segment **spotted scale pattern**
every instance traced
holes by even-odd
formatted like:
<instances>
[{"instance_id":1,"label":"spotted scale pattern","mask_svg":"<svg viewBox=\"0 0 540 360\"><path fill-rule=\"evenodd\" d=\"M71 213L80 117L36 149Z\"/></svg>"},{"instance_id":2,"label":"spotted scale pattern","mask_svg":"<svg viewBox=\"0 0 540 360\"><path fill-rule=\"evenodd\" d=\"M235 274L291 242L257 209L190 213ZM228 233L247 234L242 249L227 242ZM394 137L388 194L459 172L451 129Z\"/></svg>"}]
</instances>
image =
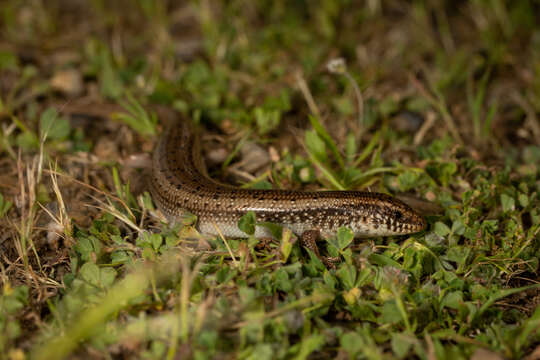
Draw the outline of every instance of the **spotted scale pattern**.
<instances>
[{"instance_id":1,"label":"spotted scale pattern","mask_svg":"<svg viewBox=\"0 0 540 360\"><path fill-rule=\"evenodd\" d=\"M324 236L334 235L340 226L349 226L358 237L399 235L417 232L425 228L425 220L407 205L393 197L380 193L352 191L328 191L310 192L306 191L241 189L217 182L208 177L201 158L199 138L189 121L182 121L165 131L158 143L153 155L153 165L149 188L155 202L171 222L181 218L186 211L197 215L199 231L209 234L217 234L216 226L227 237L247 237L237 226L238 219L249 211L254 211L258 221L267 221L286 226L299 235L308 230L319 230ZM266 229L258 226L255 235L259 237L271 236Z\"/></svg>"}]
</instances>

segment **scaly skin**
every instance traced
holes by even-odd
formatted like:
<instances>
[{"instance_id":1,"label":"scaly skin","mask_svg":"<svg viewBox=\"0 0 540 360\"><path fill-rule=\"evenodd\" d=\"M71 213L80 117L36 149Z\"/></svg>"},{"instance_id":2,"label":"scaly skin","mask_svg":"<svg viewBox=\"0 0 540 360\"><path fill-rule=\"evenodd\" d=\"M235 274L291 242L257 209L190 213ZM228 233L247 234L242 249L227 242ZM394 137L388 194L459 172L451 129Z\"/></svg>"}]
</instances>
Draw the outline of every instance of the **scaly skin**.
<instances>
[{"instance_id":1,"label":"scaly skin","mask_svg":"<svg viewBox=\"0 0 540 360\"><path fill-rule=\"evenodd\" d=\"M356 237L384 236L410 234L423 230L426 224L422 216L401 201L388 195L380 193L352 191L305 191L240 189L233 186L218 183L207 176L200 153L199 139L189 121L183 120L164 132L154 152L150 190L155 202L170 221L177 221L186 211L198 216L198 227L201 232L214 235L218 233L216 226L225 237L248 237L236 226L240 217L250 210L255 212L257 220L276 223L289 228L298 235L314 230L325 236L334 235L339 227L346 226L352 229ZM255 237L271 236L265 227L257 226Z\"/></svg>"}]
</instances>

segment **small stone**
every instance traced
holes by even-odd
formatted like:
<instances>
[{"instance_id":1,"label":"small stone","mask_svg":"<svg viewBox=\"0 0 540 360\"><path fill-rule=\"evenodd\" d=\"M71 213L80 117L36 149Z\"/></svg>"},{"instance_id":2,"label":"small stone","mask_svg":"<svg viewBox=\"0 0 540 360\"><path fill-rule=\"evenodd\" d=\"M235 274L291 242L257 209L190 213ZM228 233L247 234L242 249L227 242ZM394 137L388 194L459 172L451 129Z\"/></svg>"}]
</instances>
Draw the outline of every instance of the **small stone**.
<instances>
[{"instance_id":1,"label":"small stone","mask_svg":"<svg viewBox=\"0 0 540 360\"><path fill-rule=\"evenodd\" d=\"M242 157L242 169L249 173L253 173L270 163L270 157L268 153L264 148L257 144L253 142L247 142L240 150Z\"/></svg>"},{"instance_id":2,"label":"small stone","mask_svg":"<svg viewBox=\"0 0 540 360\"><path fill-rule=\"evenodd\" d=\"M148 170L151 166L152 160L149 154L147 153L141 153L139 154L134 154L130 155L123 160L123 165L127 167L134 168L148 168Z\"/></svg>"},{"instance_id":3,"label":"small stone","mask_svg":"<svg viewBox=\"0 0 540 360\"><path fill-rule=\"evenodd\" d=\"M270 146L268 150L270 158L273 163L276 163L280 161L280 157L279 153L275 147L271 146Z\"/></svg>"},{"instance_id":4,"label":"small stone","mask_svg":"<svg viewBox=\"0 0 540 360\"><path fill-rule=\"evenodd\" d=\"M222 164L227 158L229 154L226 148L224 147L217 147L207 151L205 155L207 155L205 157L209 166L217 165L218 164Z\"/></svg>"},{"instance_id":5,"label":"small stone","mask_svg":"<svg viewBox=\"0 0 540 360\"><path fill-rule=\"evenodd\" d=\"M411 111L402 111L395 116L392 120L394 127L399 131L411 133L416 133L424 122L423 116L419 113Z\"/></svg>"},{"instance_id":6,"label":"small stone","mask_svg":"<svg viewBox=\"0 0 540 360\"><path fill-rule=\"evenodd\" d=\"M503 360L504 358L500 355L487 349L479 348L473 354L471 358L471 360Z\"/></svg>"},{"instance_id":7,"label":"small stone","mask_svg":"<svg viewBox=\"0 0 540 360\"><path fill-rule=\"evenodd\" d=\"M54 221L50 221L46 226L47 230L47 242L55 248L57 248L58 247L57 243L60 236L64 233L64 229L61 225Z\"/></svg>"},{"instance_id":8,"label":"small stone","mask_svg":"<svg viewBox=\"0 0 540 360\"><path fill-rule=\"evenodd\" d=\"M64 93L64 94L73 96L80 95L83 91L83 84L82 77L80 72L74 69L67 69L58 71L54 74L50 81L51 87L55 90Z\"/></svg>"}]
</instances>

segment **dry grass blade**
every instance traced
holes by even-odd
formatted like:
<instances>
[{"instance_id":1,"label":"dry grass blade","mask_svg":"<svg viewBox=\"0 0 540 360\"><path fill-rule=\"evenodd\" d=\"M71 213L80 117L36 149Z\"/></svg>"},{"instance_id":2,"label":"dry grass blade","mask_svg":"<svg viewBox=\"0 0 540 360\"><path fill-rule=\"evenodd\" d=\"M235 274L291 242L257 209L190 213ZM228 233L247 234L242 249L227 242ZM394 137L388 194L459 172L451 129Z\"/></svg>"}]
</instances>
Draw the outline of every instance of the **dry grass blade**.
<instances>
[{"instance_id":1,"label":"dry grass blade","mask_svg":"<svg viewBox=\"0 0 540 360\"><path fill-rule=\"evenodd\" d=\"M235 267L238 267L239 265L226 239L223 235L223 234L215 222L213 225L215 228L221 239L224 243L227 248L228 252L231 257Z\"/></svg>"},{"instance_id":2,"label":"dry grass blade","mask_svg":"<svg viewBox=\"0 0 540 360\"><path fill-rule=\"evenodd\" d=\"M297 84L312 114L319 118L321 114L319 109L315 101L307 83L300 71L295 74Z\"/></svg>"},{"instance_id":3,"label":"dry grass blade","mask_svg":"<svg viewBox=\"0 0 540 360\"><path fill-rule=\"evenodd\" d=\"M540 145L540 121L537 116L535 111L529 103L526 98L519 93L515 91L511 93L511 97L524 111L526 115L525 121L526 125L531 131L533 136L532 139L535 144Z\"/></svg>"},{"instance_id":4,"label":"dry grass blade","mask_svg":"<svg viewBox=\"0 0 540 360\"><path fill-rule=\"evenodd\" d=\"M99 189L98 188L77 179L76 179L69 175L61 173L55 170L49 170L45 169L45 172L53 173L60 176L65 177L70 180L91 190L105 196L106 197L116 201L120 203L132 218L136 218L135 217L128 205L120 198L112 194Z\"/></svg>"},{"instance_id":5,"label":"dry grass blade","mask_svg":"<svg viewBox=\"0 0 540 360\"><path fill-rule=\"evenodd\" d=\"M448 110L447 106L442 98L437 98L429 92L419 79L413 74L409 72L409 79L418 91L430 102L433 107L439 111L443 118L446 124L448 129L456 141L463 145L463 141L456 125L453 118Z\"/></svg>"}]
</instances>

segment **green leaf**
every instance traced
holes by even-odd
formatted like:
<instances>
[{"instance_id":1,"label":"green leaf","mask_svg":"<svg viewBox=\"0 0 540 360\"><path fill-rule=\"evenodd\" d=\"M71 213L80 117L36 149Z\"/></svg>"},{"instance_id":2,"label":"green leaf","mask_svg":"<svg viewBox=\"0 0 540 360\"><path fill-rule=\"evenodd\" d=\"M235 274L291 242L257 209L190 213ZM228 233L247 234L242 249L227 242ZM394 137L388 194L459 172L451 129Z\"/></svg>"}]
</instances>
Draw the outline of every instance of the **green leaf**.
<instances>
[{"instance_id":1,"label":"green leaf","mask_svg":"<svg viewBox=\"0 0 540 360\"><path fill-rule=\"evenodd\" d=\"M442 237L446 236L447 235L451 232L450 228L445 224L441 222L436 222L434 225L434 232L438 235Z\"/></svg>"},{"instance_id":2,"label":"green leaf","mask_svg":"<svg viewBox=\"0 0 540 360\"><path fill-rule=\"evenodd\" d=\"M236 276L236 270L234 270L228 267L224 266L219 269L216 273L216 280L221 284L225 284Z\"/></svg>"},{"instance_id":3,"label":"green leaf","mask_svg":"<svg viewBox=\"0 0 540 360\"><path fill-rule=\"evenodd\" d=\"M531 285L517 288L512 288L500 290L490 296L488 300L481 306L479 310L475 315L477 317L484 313L489 307L493 305L496 301L508 296L521 292L523 292L532 289L536 289L540 288L540 284Z\"/></svg>"},{"instance_id":4,"label":"green leaf","mask_svg":"<svg viewBox=\"0 0 540 360\"><path fill-rule=\"evenodd\" d=\"M429 174L434 178L439 180L443 186L447 186L452 181L453 177L457 170L457 166L456 163L452 162L443 163L439 162L431 162L426 168L427 173Z\"/></svg>"},{"instance_id":5,"label":"green leaf","mask_svg":"<svg viewBox=\"0 0 540 360\"><path fill-rule=\"evenodd\" d=\"M286 271L282 268L281 268L274 272L274 279L277 289L283 291L287 293L293 290L293 285L291 281L290 282L289 277Z\"/></svg>"},{"instance_id":6,"label":"green leaf","mask_svg":"<svg viewBox=\"0 0 540 360\"><path fill-rule=\"evenodd\" d=\"M161 234L154 233L150 235L150 241L154 250L156 251L159 250L160 247L163 242L163 238L161 235Z\"/></svg>"},{"instance_id":7,"label":"green leaf","mask_svg":"<svg viewBox=\"0 0 540 360\"><path fill-rule=\"evenodd\" d=\"M319 137L318 133L312 130L305 131L305 137L306 149L310 158L314 165L320 169L325 177L330 181L335 188L339 190L343 190L345 189L339 180L334 172L325 165L328 161L325 142Z\"/></svg>"},{"instance_id":8,"label":"green leaf","mask_svg":"<svg viewBox=\"0 0 540 360\"><path fill-rule=\"evenodd\" d=\"M238 290L238 294L239 298L243 306L247 306L253 302L257 297L257 292L255 289L245 286L240 286Z\"/></svg>"},{"instance_id":9,"label":"green leaf","mask_svg":"<svg viewBox=\"0 0 540 360\"><path fill-rule=\"evenodd\" d=\"M35 134L29 131L24 131L16 136L16 144L22 148L23 149L27 150L38 149L39 147L39 140Z\"/></svg>"},{"instance_id":10,"label":"green leaf","mask_svg":"<svg viewBox=\"0 0 540 360\"><path fill-rule=\"evenodd\" d=\"M156 254L154 250L149 247L144 247L141 254L143 258L144 259L152 261L156 260Z\"/></svg>"},{"instance_id":11,"label":"green leaf","mask_svg":"<svg viewBox=\"0 0 540 360\"><path fill-rule=\"evenodd\" d=\"M529 204L529 199L527 195L522 193L521 192L518 196L518 200L520 205L524 208L528 206Z\"/></svg>"},{"instance_id":12,"label":"green leaf","mask_svg":"<svg viewBox=\"0 0 540 360\"><path fill-rule=\"evenodd\" d=\"M540 326L540 306L537 306L535 311L531 317L525 321L525 322L521 327L521 332L517 338L516 336L516 340L518 351L525 343L530 334L537 333Z\"/></svg>"},{"instance_id":13,"label":"green leaf","mask_svg":"<svg viewBox=\"0 0 540 360\"><path fill-rule=\"evenodd\" d=\"M357 333L353 332L349 332L341 336L340 341L341 346L348 354L350 359L356 358L356 355L362 351L365 345L362 336Z\"/></svg>"},{"instance_id":14,"label":"green leaf","mask_svg":"<svg viewBox=\"0 0 540 360\"><path fill-rule=\"evenodd\" d=\"M111 255L111 264L115 265L117 264L121 264L128 263L131 259L128 251L119 250L118 251L114 251Z\"/></svg>"},{"instance_id":15,"label":"green leaf","mask_svg":"<svg viewBox=\"0 0 540 360\"><path fill-rule=\"evenodd\" d=\"M149 112L131 95L127 93L126 99L119 102L126 112L124 113L114 113L110 116L116 120L123 122L142 135L147 136L152 136L156 134L156 126L158 121L156 113Z\"/></svg>"},{"instance_id":16,"label":"green leaf","mask_svg":"<svg viewBox=\"0 0 540 360\"><path fill-rule=\"evenodd\" d=\"M393 351L400 359L405 357L409 352L416 339L412 339L404 333L392 333L391 346Z\"/></svg>"},{"instance_id":17,"label":"green leaf","mask_svg":"<svg viewBox=\"0 0 540 360\"><path fill-rule=\"evenodd\" d=\"M114 282L115 278L116 280L117 273L115 269L110 267L102 267L104 268L100 268L100 283L102 287L107 288L111 286Z\"/></svg>"},{"instance_id":18,"label":"green leaf","mask_svg":"<svg viewBox=\"0 0 540 360\"><path fill-rule=\"evenodd\" d=\"M3 315L13 315L25 306L28 302L28 298L29 290L27 286L23 285L13 288L8 283L4 283L4 289L3 294L0 298L0 324Z\"/></svg>"},{"instance_id":19,"label":"green leaf","mask_svg":"<svg viewBox=\"0 0 540 360\"><path fill-rule=\"evenodd\" d=\"M466 226L461 219L456 219L452 224L452 233L459 235L462 235L466 232L464 231L468 228ZM441 229L437 230L441 233L443 233L445 230L441 228ZM441 235L444 236L446 235Z\"/></svg>"},{"instance_id":20,"label":"green leaf","mask_svg":"<svg viewBox=\"0 0 540 360\"><path fill-rule=\"evenodd\" d=\"M256 217L254 212L252 211L248 211L247 213L242 216L238 222L238 228L245 233L249 235L254 235L256 227Z\"/></svg>"},{"instance_id":21,"label":"green leaf","mask_svg":"<svg viewBox=\"0 0 540 360\"><path fill-rule=\"evenodd\" d=\"M319 121L319 119L315 116L309 115L309 119L312 125L318 136L323 140L326 145L330 150L334 156L341 169L345 168L343 159L333 139ZM306 141L307 144L307 138Z\"/></svg>"},{"instance_id":22,"label":"green leaf","mask_svg":"<svg viewBox=\"0 0 540 360\"><path fill-rule=\"evenodd\" d=\"M347 290L352 288L355 287L356 278L357 274L357 269L353 265L345 263L343 263L336 272L336 276L340 279L344 286Z\"/></svg>"},{"instance_id":23,"label":"green leaf","mask_svg":"<svg viewBox=\"0 0 540 360\"><path fill-rule=\"evenodd\" d=\"M42 138L47 138L53 140L64 140L70 135L71 129L69 122L66 118L58 116L56 109L50 107L41 114L40 121L40 130Z\"/></svg>"},{"instance_id":24,"label":"green leaf","mask_svg":"<svg viewBox=\"0 0 540 360\"><path fill-rule=\"evenodd\" d=\"M338 283L335 277L331 273L327 271L328 272L324 272L323 277L323 278L325 285L326 285L332 289L335 289Z\"/></svg>"},{"instance_id":25,"label":"green leaf","mask_svg":"<svg viewBox=\"0 0 540 360\"><path fill-rule=\"evenodd\" d=\"M75 245L75 250L80 254L81 258L84 262L90 261L93 256L99 257L102 246L98 239L92 236L86 237L85 235L84 237L80 237Z\"/></svg>"},{"instance_id":26,"label":"green leaf","mask_svg":"<svg viewBox=\"0 0 540 360\"><path fill-rule=\"evenodd\" d=\"M451 292L447 293L441 302L441 308L446 307L448 307L457 310L463 303L463 293L460 291L453 291L455 292Z\"/></svg>"},{"instance_id":27,"label":"green leaf","mask_svg":"<svg viewBox=\"0 0 540 360\"><path fill-rule=\"evenodd\" d=\"M118 70L113 63L112 57L109 51L105 46L101 46L99 56L99 76L100 92L105 96L113 99L117 99L122 93L124 91L124 87L119 74Z\"/></svg>"},{"instance_id":28,"label":"green leaf","mask_svg":"<svg viewBox=\"0 0 540 360\"><path fill-rule=\"evenodd\" d=\"M293 242L291 241L292 235L291 229L285 228L283 232L282 231L283 236L281 238L281 246L280 248L283 262L287 262L288 259L293 248Z\"/></svg>"},{"instance_id":29,"label":"green leaf","mask_svg":"<svg viewBox=\"0 0 540 360\"><path fill-rule=\"evenodd\" d=\"M324 163L328 162L327 159L326 147L324 142L315 131L311 130L307 130L305 134L305 140L306 146L309 152L318 160Z\"/></svg>"},{"instance_id":30,"label":"green leaf","mask_svg":"<svg viewBox=\"0 0 540 360\"><path fill-rule=\"evenodd\" d=\"M265 134L275 129L279 125L281 118L281 112L276 109L265 109L260 107L256 107L253 111L253 115L254 115L257 126L261 134Z\"/></svg>"},{"instance_id":31,"label":"green leaf","mask_svg":"<svg viewBox=\"0 0 540 360\"><path fill-rule=\"evenodd\" d=\"M341 250L345 249L346 247L350 245L354 238L354 234L351 229L350 229L346 227L340 227L337 232L337 238L340 251Z\"/></svg>"},{"instance_id":32,"label":"green leaf","mask_svg":"<svg viewBox=\"0 0 540 360\"><path fill-rule=\"evenodd\" d=\"M457 164L453 162L448 162L450 163L440 164L440 178L443 185L447 186L451 180L453 175L456 173L457 169Z\"/></svg>"},{"instance_id":33,"label":"green leaf","mask_svg":"<svg viewBox=\"0 0 540 360\"><path fill-rule=\"evenodd\" d=\"M251 189L267 190L273 188L272 184L267 180L262 180L254 182L248 184Z\"/></svg>"},{"instance_id":34,"label":"green leaf","mask_svg":"<svg viewBox=\"0 0 540 360\"><path fill-rule=\"evenodd\" d=\"M277 224L268 222L259 222L258 224L257 222L257 226L261 226L269 230L273 238L278 239L282 238L282 236L284 229L283 227ZM286 231L291 231L287 229Z\"/></svg>"},{"instance_id":35,"label":"green leaf","mask_svg":"<svg viewBox=\"0 0 540 360\"><path fill-rule=\"evenodd\" d=\"M346 139L345 154L346 152L347 161L350 165L352 163L354 158L356 155L357 151L357 147L356 138L354 134L351 133L347 135Z\"/></svg>"},{"instance_id":36,"label":"green leaf","mask_svg":"<svg viewBox=\"0 0 540 360\"><path fill-rule=\"evenodd\" d=\"M408 246L403 253L403 266L402 264L403 269L408 271L413 274L416 278L420 278L424 269L425 265L426 265L424 260L427 254L424 250L415 246Z\"/></svg>"},{"instance_id":37,"label":"green leaf","mask_svg":"<svg viewBox=\"0 0 540 360\"><path fill-rule=\"evenodd\" d=\"M326 336L322 334L314 334L303 337L300 344L300 351L296 357L296 359L306 359L315 351L321 348L326 342Z\"/></svg>"},{"instance_id":38,"label":"green leaf","mask_svg":"<svg viewBox=\"0 0 540 360\"><path fill-rule=\"evenodd\" d=\"M93 285L98 286L100 285L100 272L99 268L95 263L91 262L87 262L81 266L80 270L80 274L83 279L84 280Z\"/></svg>"},{"instance_id":39,"label":"green leaf","mask_svg":"<svg viewBox=\"0 0 540 360\"><path fill-rule=\"evenodd\" d=\"M315 275L320 272L325 271L326 268L319 257L317 257L311 250L307 249L306 249L310 257L310 259L309 263L304 266L306 267L308 273L314 276Z\"/></svg>"},{"instance_id":40,"label":"green leaf","mask_svg":"<svg viewBox=\"0 0 540 360\"><path fill-rule=\"evenodd\" d=\"M418 179L419 181L420 176L419 172L410 170L407 170L400 174L399 174L397 178L400 188L401 191L408 191L415 188L418 184Z\"/></svg>"},{"instance_id":41,"label":"green leaf","mask_svg":"<svg viewBox=\"0 0 540 360\"><path fill-rule=\"evenodd\" d=\"M390 324L399 323L403 318L395 301L394 300L390 300L385 302L382 308L379 320L382 324Z\"/></svg>"},{"instance_id":42,"label":"green leaf","mask_svg":"<svg viewBox=\"0 0 540 360\"><path fill-rule=\"evenodd\" d=\"M372 137L371 137L369 142L364 148L361 153L354 162L353 167L356 167L360 165L360 163L364 161L373 151L375 147L379 142L381 135L382 131L380 130L376 132L375 132Z\"/></svg>"},{"instance_id":43,"label":"green leaf","mask_svg":"<svg viewBox=\"0 0 540 360\"><path fill-rule=\"evenodd\" d=\"M401 269L401 265L396 261L385 255L373 253L369 255L368 260L372 263L376 265L383 266L390 266L395 267Z\"/></svg>"},{"instance_id":44,"label":"green leaf","mask_svg":"<svg viewBox=\"0 0 540 360\"><path fill-rule=\"evenodd\" d=\"M488 289L484 286L480 284L475 284L470 288L471 296L472 300L478 300L483 301L488 297L489 293Z\"/></svg>"},{"instance_id":45,"label":"green leaf","mask_svg":"<svg viewBox=\"0 0 540 360\"><path fill-rule=\"evenodd\" d=\"M503 210L505 213L510 211L515 210L515 201L513 197L508 196L508 195L503 193L500 197L501 203Z\"/></svg>"},{"instance_id":46,"label":"green leaf","mask_svg":"<svg viewBox=\"0 0 540 360\"><path fill-rule=\"evenodd\" d=\"M3 195L0 192L0 218L1 218L8 212L12 205L13 204L9 201L4 199Z\"/></svg>"},{"instance_id":47,"label":"green leaf","mask_svg":"<svg viewBox=\"0 0 540 360\"><path fill-rule=\"evenodd\" d=\"M471 252L472 251L470 247L461 246L457 245L449 248L445 257L449 260L455 262L458 266L457 273L459 273L464 269L468 259Z\"/></svg>"},{"instance_id":48,"label":"green leaf","mask_svg":"<svg viewBox=\"0 0 540 360\"><path fill-rule=\"evenodd\" d=\"M211 329L207 329L209 330L205 330L201 331L199 335L194 339L197 343L197 344L201 346L205 349L209 349L210 351L214 351L214 350L219 343L220 337L220 336L217 330ZM196 355L195 358L197 358Z\"/></svg>"}]
</instances>

